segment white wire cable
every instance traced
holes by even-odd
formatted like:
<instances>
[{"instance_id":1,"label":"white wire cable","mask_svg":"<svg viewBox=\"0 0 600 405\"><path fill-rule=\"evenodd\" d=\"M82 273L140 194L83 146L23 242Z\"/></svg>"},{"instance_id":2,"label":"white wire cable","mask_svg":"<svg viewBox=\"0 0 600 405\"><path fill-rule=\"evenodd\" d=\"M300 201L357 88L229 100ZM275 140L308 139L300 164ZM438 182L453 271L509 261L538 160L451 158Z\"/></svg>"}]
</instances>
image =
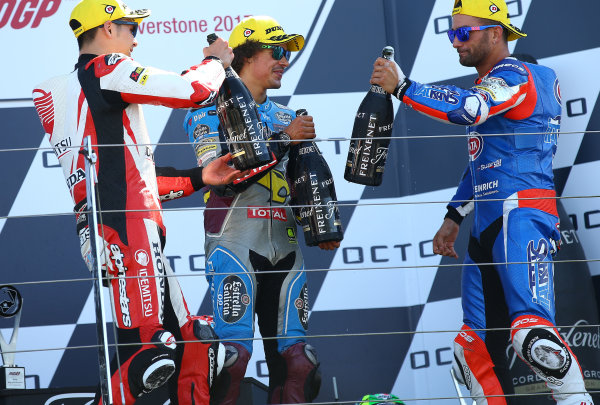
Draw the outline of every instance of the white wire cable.
<instances>
[{"instance_id":1,"label":"white wire cable","mask_svg":"<svg viewBox=\"0 0 600 405\"><path fill-rule=\"evenodd\" d=\"M465 138L471 137L471 134L430 134L426 135L413 135L401 136L377 137L377 140L403 140L426 139ZM315 138L310 140L316 142L347 142L357 140L371 140L374 138L360 137L353 138L351 137L335 137L333 138ZM135 144L138 146L147 146L151 147L162 146L184 146L191 147L192 143L188 142L143 143ZM10 148L0 149L0 153L5 152L18 152L44 150L53 150L52 146L46 147ZM587 130L585 131L574 131L556 132L557 135L594 134L600 133L600 130ZM247 143L266 142L270 143L287 142L290 141L273 139L272 140L254 141L238 141L238 143ZM522 133L509 134L512 136L542 135L548 134L545 132L528 132ZM123 147L128 145L118 144L105 144L101 145L91 145L94 147ZM494 133L490 134L476 134L482 137L490 137L505 136L505 133ZM66 146L65 149L79 149L81 146ZM227 141L215 141L214 144L227 144Z\"/></svg>"},{"instance_id":2,"label":"white wire cable","mask_svg":"<svg viewBox=\"0 0 600 405\"><path fill-rule=\"evenodd\" d=\"M420 335L443 334L449 334L456 335L464 331L461 329L448 329L446 330L414 330L375 332L340 333L320 334L310 334L299 336L261 337L238 338L218 339L207 339L202 341L194 340L180 340L176 341L177 344L196 343L231 342L258 341L281 340L310 339L322 339L339 338L362 337L387 336ZM96 349L100 346L97 343L90 345L83 345L73 346L15 350L11 351L6 351L6 353L24 353L54 351L59 351L89 349ZM470 331L479 332L506 331L526 329L532 329L532 327L523 326L514 328L509 327L499 328L484 328L470 329ZM582 324L578 325L557 325L552 328L559 329L570 328L593 329L600 329L600 324ZM156 344L151 342L143 343L136 342L134 343L116 343L108 344L109 347L130 347L147 345L151 346Z\"/></svg>"},{"instance_id":3,"label":"white wire cable","mask_svg":"<svg viewBox=\"0 0 600 405\"><path fill-rule=\"evenodd\" d=\"M540 263L541 262L519 261L513 261L511 262L467 263L445 264L415 265L393 266L370 266L335 268L326 268L304 269L303 271L307 273L332 272L355 271L394 270L407 270L431 268L438 268L443 269L447 268L484 266L501 265L530 264ZM93 278L79 278L75 279L69 279L43 280L20 282L13 282L5 283L14 286L51 284L58 283L85 282L93 281ZM197 277L205 277L212 274L206 274L205 269L200 269L192 274L178 274L146 276L125 276L122 278L129 279L167 278L172 277L178 278ZM600 262L600 259L569 259L565 260L551 260L543 262L557 264L563 263L567 264L576 263L591 263ZM279 274L288 273L290 270L267 270L260 273L263 274ZM235 275L244 275L248 273L242 272L224 272L219 274L224 276ZM570 271L570 269L565 268L564 271Z\"/></svg>"},{"instance_id":4,"label":"white wire cable","mask_svg":"<svg viewBox=\"0 0 600 405\"><path fill-rule=\"evenodd\" d=\"M245 206L223 207L210 207L202 206L200 207L170 208L152 209L105 210L102 213L144 212L160 212L169 213L173 212L202 211L216 211L236 209L273 209L275 206ZM382 202L363 202L359 203L345 202L336 202L337 207L369 207L388 206L407 205L440 204L446 205L451 202L458 203L467 203L474 200L445 200L429 201L425 200L423 201L404 201ZM480 203L507 201L546 200L566 200L589 199L600 198L600 195L582 195L580 196L533 197L520 198L490 199L475 200ZM14 215L0 216L0 220L7 219L21 219L43 217L49 217L75 215L75 212L61 212L57 213L34 214L24 215ZM309 205L287 205L284 207L295 208L308 208L317 206L308 204ZM399 199L404 197L395 197ZM81 211L87 213L90 211Z\"/></svg>"}]
</instances>

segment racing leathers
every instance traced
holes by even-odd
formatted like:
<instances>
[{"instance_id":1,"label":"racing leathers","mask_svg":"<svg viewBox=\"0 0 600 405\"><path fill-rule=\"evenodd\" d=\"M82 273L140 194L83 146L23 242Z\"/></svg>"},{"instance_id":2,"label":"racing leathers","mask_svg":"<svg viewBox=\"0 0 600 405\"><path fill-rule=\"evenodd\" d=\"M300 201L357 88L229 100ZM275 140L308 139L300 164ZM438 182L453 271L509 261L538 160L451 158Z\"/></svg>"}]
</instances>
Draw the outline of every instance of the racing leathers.
<instances>
[{"instance_id":1,"label":"racing leathers","mask_svg":"<svg viewBox=\"0 0 600 405\"><path fill-rule=\"evenodd\" d=\"M286 174L289 147L284 130L296 116L293 111L268 99L257 107L261 121L268 127L271 141L270 146L277 158L277 164L255 169L242 181L227 187L210 187L205 196L207 207L204 216L207 279L210 285L217 335L226 342L226 359L223 371L218 379L211 402L220 405L236 404L241 380L252 352L255 313L262 338L277 337L263 342L269 374L269 403L295 403L312 401L318 391L319 383L318 363L314 349L305 343L304 337L308 326L308 302L306 276L301 252L297 240L295 219L289 204L291 196ZM199 166L203 166L228 151L215 108L212 106L189 112L184 120L184 127L194 148Z\"/></svg>"},{"instance_id":2,"label":"racing leathers","mask_svg":"<svg viewBox=\"0 0 600 405\"><path fill-rule=\"evenodd\" d=\"M504 343L509 340L508 332L485 332L485 328L511 328L510 337L515 351L547 383L559 405L592 404L591 398L586 392L580 367L574 355L554 326L553 257L560 239L552 168L561 118L561 104L559 84L555 74L550 68L521 62L513 58L507 58L499 62L469 90L450 86L424 85L407 79L397 87L395 94L400 100L419 112L444 122L467 126L469 164L449 205L446 217L459 224L469 212L474 214L469 244L462 273L462 302L464 317L462 330L455 339L455 359L459 374L470 389L478 404L507 404L501 395L513 392L509 376Z\"/></svg>"},{"instance_id":3,"label":"racing leathers","mask_svg":"<svg viewBox=\"0 0 600 405\"><path fill-rule=\"evenodd\" d=\"M118 347L120 364L113 361L112 393L115 404L132 404L138 396L163 384L174 373L170 386L171 402L181 404L207 404L209 400L209 386L216 376L215 358L217 347L215 343L179 344L174 341L209 340L214 334L209 324L190 315L180 287L171 270L163 252L166 234L162 218L160 196L167 198L188 195L203 186L201 170L178 171L172 168L155 168L152 150L140 104L158 104L174 108L197 107L212 102L225 75L221 62L209 58L180 75L141 65L123 54L92 55L83 53L70 74L55 77L37 86L33 91L34 103L45 131L61 165L77 216L77 227L83 257L90 270L93 262L87 223L85 157L80 151L85 137L90 136L97 159L95 166L97 181L96 187L99 216L98 234L101 246L98 259L107 275L113 306L113 319L117 326L118 344L135 344Z\"/></svg>"}]
</instances>

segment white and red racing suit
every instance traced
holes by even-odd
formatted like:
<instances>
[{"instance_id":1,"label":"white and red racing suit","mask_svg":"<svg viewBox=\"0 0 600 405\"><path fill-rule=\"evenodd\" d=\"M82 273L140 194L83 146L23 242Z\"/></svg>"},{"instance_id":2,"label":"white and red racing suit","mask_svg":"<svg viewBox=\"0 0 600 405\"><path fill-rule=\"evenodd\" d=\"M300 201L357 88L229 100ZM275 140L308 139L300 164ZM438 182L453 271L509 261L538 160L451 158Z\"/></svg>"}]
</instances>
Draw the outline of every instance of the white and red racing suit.
<instances>
[{"instance_id":1,"label":"white and red racing suit","mask_svg":"<svg viewBox=\"0 0 600 405\"><path fill-rule=\"evenodd\" d=\"M174 277L163 252L166 231L162 219L160 196L186 196L203 186L200 167L185 172L170 168L155 168L152 150L140 104L153 104L176 108L188 108L206 105L213 101L224 78L224 71L221 62L210 57L180 75L141 65L124 54L91 55L82 54L73 72L47 80L33 90L34 103L45 131L61 165L76 211L82 255L90 270L92 262L85 206L86 197L85 157L80 152L85 137L89 136L97 157L96 169L99 218L98 232L103 249L98 253L99 259L107 273L119 343L140 343L139 345L119 346L120 364L113 367L112 387L115 404L133 403L138 396L161 385L175 372L176 376L171 379L171 404L208 404L210 384L215 376L214 363L216 343L175 345L174 339L180 341L201 340L215 336L208 324L191 316L178 283ZM119 390L123 382L124 399Z\"/></svg>"}]
</instances>

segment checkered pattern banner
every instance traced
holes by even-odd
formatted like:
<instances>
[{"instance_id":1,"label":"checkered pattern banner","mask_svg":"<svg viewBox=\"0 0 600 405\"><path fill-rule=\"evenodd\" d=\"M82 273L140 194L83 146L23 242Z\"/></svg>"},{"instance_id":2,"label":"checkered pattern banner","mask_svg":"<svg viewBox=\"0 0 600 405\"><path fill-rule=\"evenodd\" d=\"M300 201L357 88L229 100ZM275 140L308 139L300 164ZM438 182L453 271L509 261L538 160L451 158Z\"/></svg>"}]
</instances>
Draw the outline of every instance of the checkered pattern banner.
<instances>
[{"instance_id":1,"label":"checkered pattern banner","mask_svg":"<svg viewBox=\"0 0 600 405\"><path fill-rule=\"evenodd\" d=\"M324 381L317 402L340 400L359 400L365 393L390 392L405 399L457 397L449 371L453 356L452 341L463 320L460 302L460 260L442 259L432 253L432 241L468 159L464 128L440 124L411 110L394 100L395 124L383 182L377 189L349 183L343 179L348 143L352 130L354 115L368 88L372 64L386 44L395 47L397 62L412 80L429 83L450 83L465 87L472 85L476 70L462 66L445 33L451 26L452 0L405 1L393 0L305 0L297 2L231 0L224 2L129 0L130 8L151 8L152 16L140 27L133 57L143 64L178 72L200 61L207 34L214 32L225 38L243 16L266 14L278 20L287 32L305 35L306 47L293 56L281 88L268 94L275 100L296 109L305 107L314 118L319 146L333 173L345 231L342 246L333 253L303 246L310 296L310 341L319 353ZM72 207L60 166L39 122L31 100L32 86L48 77L71 71L77 57L77 44L66 22L75 0L40 1L0 2L0 31L3 59L0 69L0 169L1 173L0 230L1 284L15 284L23 297L23 310L15 363L26 368L28 388L91 386L98 381L97 350L69 348L96 344L92 284L79 252ZM530 54L557 72L561 85L563 105L562 128L554 163L557 192L563 197L564 219L572 222L562 240L566 245L576 242L578 258L597 259L600 237L600 181L600 107L597 102L600 92L600 40L594 29L600 6L597 0L582 0L572 4L557 0L508 0L512 24L522 28L529 37L510 43L510 52ZM191 311L202 315L212 311L204 271L203 199L201 193L191 197L163 204L168 232L166 253L182 286ZM181 126L186 112L145 105L144 110L157 164L181 169L195 167L194 153ZM591 261L577 274L582 285L564 281L563 288L585 295L589 315L563 318L570 323L599 321L589 275L600 276L600 262ZM267 370L259 339L246 375L267 383ZM600 384L600 363L597 345L589 348L589 383ZM458 249L465 252L468 226L462 226ZM11 333L11 320L0 320L0 329L5 337ZM516 373L515 385L525 384ZM439 403L432 398L418 404Z\"/></svg>"}]
</instances>

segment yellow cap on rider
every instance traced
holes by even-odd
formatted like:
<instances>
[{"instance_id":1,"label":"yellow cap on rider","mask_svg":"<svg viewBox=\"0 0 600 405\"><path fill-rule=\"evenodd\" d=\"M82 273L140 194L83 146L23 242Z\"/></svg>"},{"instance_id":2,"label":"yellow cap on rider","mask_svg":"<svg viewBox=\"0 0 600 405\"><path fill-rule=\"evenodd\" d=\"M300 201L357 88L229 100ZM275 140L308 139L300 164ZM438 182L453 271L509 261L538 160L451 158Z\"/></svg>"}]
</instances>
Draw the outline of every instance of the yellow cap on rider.
<instances>
[{"instance_id":1,"label":"yellow cap on rider","mask_svg":"<svg viewBox=\"0 0 600 405\"><path fill-rule=\"evenodd\" d=\"M460 14L497 21L500 24L509 32L508 39L509 41L528 36L515 26L511 24L508 14L508 8L505 0L455 0L454 8L452 14L453 15Z\"/></svg>"},{"instance_id":2,"label":"yellow cap on rider","mask_svg":"<svg viewBox=\"0 0 600 405\"><path fill-rule=\"evenodd\" d=\"M129 18L139 23L144 18L148 17L151 13L149 9L133 10L129 9L121 0L81 0L73 9L70 17L69 24L76 38L84 32L99 26L103 24L107 21L112 21L124 18Z\"/></svg>"},{"instance_id":3,"label":"yellow cap on rider","mask_svg":"<svg viewBox=\"0 0 600 405\"><path fill-rule=\"evenodd\" d=\"M248 41L255 41L267 45L276 45L287 44L287 51L298 51L302 49L304 45L304 37L299 34L286 34L280 24L274 18L267 16L253 16L245 19L235 26L230 35L228 42L230 47L234 48Z\"/></svg>"}]
</instances>

